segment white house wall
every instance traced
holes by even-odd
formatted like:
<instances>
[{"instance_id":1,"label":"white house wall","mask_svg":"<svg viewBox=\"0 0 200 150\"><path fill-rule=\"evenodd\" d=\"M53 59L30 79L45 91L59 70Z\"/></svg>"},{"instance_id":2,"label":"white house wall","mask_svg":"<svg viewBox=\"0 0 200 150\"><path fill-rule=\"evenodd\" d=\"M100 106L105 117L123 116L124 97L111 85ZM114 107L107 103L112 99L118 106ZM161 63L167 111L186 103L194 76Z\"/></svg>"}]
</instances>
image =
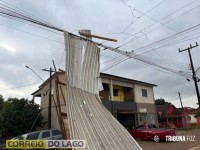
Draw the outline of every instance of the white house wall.
<instances>
[{"instance_id":1,"label":"white house wall","mask_svg":"<svg viewBox=\"0 0 200 150\"><path fill-rule=\"evenodd\" d=\"M144 86L140 85L134 85L135 102L138 103L145 103L154 104L155 102L154 100L153 87ZM142 89L146 89L147 91L147 97L143 97L142 94Z\"/></svg>"}]
</instances>

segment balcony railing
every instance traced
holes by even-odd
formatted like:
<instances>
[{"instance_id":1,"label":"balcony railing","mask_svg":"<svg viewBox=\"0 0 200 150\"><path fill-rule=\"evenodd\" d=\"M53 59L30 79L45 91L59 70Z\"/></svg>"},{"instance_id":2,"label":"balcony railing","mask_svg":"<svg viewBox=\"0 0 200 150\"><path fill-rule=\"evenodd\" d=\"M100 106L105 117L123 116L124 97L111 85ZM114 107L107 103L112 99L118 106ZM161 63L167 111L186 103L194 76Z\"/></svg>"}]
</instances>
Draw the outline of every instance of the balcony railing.
<instances>
[{"instance_id":1,"label":"balcony railing","mask_svg":"<svg viewBox=\"0 0 200 150\"><path fill-rule=\"evenodd\" d=\"M117 98L113 97L114 100L112 101L123 102L134 102L135 101L134 96L129 97L125 96L127 97L122 97L118 96Z\"/></svg>"}]
</instances>

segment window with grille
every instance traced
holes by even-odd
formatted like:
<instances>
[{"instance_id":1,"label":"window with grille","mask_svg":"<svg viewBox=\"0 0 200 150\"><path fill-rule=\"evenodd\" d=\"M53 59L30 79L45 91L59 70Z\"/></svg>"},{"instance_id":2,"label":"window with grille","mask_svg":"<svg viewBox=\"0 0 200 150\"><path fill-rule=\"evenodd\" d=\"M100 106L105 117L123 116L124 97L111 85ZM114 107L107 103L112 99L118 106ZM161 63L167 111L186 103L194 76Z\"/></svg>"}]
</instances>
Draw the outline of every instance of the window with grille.
<instances>
[{"instance_id":1,"label":"window with grille","mask_svg":"<svg viewBox=\"0 0 200 150\"><path fill-rule=\"evenodd\" d=\"M147 90L146 89L142 89L142 96L144 97L148 97L147 92Z\"/></svg>"}]
</instances>

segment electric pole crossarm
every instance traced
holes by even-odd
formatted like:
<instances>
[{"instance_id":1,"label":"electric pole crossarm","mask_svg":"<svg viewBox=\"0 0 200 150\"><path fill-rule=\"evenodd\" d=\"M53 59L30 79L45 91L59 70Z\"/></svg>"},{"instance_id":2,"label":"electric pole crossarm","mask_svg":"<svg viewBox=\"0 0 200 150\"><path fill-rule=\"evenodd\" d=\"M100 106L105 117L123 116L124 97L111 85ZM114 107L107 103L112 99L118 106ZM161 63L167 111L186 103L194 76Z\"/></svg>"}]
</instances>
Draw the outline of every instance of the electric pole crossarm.
<instances>
[{"instance_id":1,"label":"electric pole crossarm","mask_svg":"<svg viewBox=\"0 0 200 150\"><path fill-rule=\"evenodd\" d=\"M181 50L179 47L179 52L182 52L190 49L189 46L188 48Z\"/></svg>"},{"instance_id":2,"label":"electric pole crossarm","mask_svg":"<svg viewBox=\"0 0 200 150\"><path fill-rule=\"evenodd\" d=\"M192 46L190 43L190 49L197 47L198 47L198 44L197 41L195 46Z\"/></svg>"}]
</instances>

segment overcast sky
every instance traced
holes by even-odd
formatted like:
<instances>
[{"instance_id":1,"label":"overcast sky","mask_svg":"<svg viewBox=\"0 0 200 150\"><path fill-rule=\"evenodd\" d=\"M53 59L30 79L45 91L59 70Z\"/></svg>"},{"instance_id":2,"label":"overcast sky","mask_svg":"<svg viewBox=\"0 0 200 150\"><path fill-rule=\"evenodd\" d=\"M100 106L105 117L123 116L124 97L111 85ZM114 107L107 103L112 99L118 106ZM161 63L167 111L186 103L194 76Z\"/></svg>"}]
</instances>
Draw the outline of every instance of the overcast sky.
<instances>
[{"instance_id":1,"label":"overcast sky","mask_svg":"<svg viewBox=\"0 0 200 150\"><path fill-rule=\"evenodd\" d=\"M193 40L189 40L173 45L166 43L159 45L152 45L151 47L138 49L146 45L182 31L199 24L200 5L200 1L196 0L127 0L103 0L99 1L95 0L17 0L3 0L23 10L52 24L75 34L78 34L77 30L86 29L90 29L95 34L103 36L116 38L119 42L115 43L101 41L97 41L115 47L121 46L120 49L126 51L133 51L138 54L154 49L153 51L139 55L164 66L172 67L178 71L191 72L189 69L189 61L187 52L178 53L178 48L185 49L191 44L194 45L196 41L200 43L198 36L199 29L195 30L189 34L171 40L171 42L176 42L182 38L189 39L194 36ZM42 69L52 67L52 60L55 60L57 68L64 69L64 40L61 32L49 31L7 18L7 17L0 16L0 85L0 92L5 98L10 97L23 97L31 99L31 95L38 87L42 82L32 71L25 68L25 64L29 66L33 69L45 80L49 76L48 72L43 72ZM163 98L180 108L180 104L177 91L180 91L182 95L183 105L190 107L197 107L197 101L195 89L193 81L188 82L185 77L180 76L173 73L167 72L137 61L133 59L129 59L117 65L113 66L114 63L113 58L120 58L120 55L108 50L101 50L101 57L102 71L112 66L106 73L117 75L158 85L154 88L155 98ZM192 49L192 53L195 69L200 68L200 47ZM167 47L155 49L166 44L170 45ZM0 1L1 7L4 7L4 2ZM18 86L29 85L22 87ZM131 40L131 42L125 43Z\"/></svg>"}]
</instances>

